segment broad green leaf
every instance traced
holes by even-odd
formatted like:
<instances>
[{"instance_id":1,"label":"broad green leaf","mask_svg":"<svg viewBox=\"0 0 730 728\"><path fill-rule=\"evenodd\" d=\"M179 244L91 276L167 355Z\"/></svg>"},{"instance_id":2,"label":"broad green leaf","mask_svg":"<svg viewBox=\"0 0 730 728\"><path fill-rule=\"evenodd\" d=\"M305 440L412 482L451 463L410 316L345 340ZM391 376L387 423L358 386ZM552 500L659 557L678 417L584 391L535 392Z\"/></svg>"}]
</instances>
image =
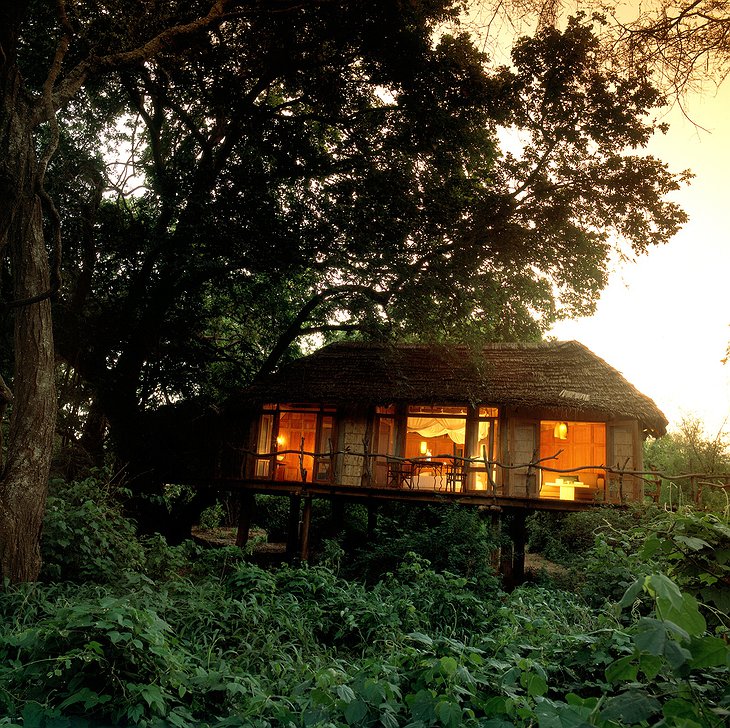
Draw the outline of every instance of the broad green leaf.
<instances>
[{"instance_id":1,"label":"broad green leaf","mask_svg":"<svg viewBox=\"0 0 730 728\"><path fill-rule=\"evenodd\" d=\"M25 705L22 712L24 728L40 728L42 725L45 711L43 706L34 702L30 702Z\"/></svg>"},{"instance_id":2,"label":"broad green leaf","mask_svg":"<svg viewBox=\"0 0 730 728\"><path fill-rule=\"evenodd\" d=\"M675 672L679 672L681 668L687 664L691 657L690 652L686 649L682 648L675 640L668 640L665 647L664 657Z\"/></svg>"},{"instance_id":3,"label":"broad green leaf","mask_svg":"<svg viewBox=\"0 0 730 728\"><path fill-rule=\"evenodd\" d=\"M638 579L629 586L625 592L618 605L623 608L630 606L635 601L637 597L642 591L644 587L644 579Z\"/></svg>"},{"instance_id":4,"label":"broad green leaf","mask_svg":"<svg viewBox=\"0 0 730 728\"><path fill-rule=\"evenodd\" d=\"M535 709L535 713L538 718L540 728L590 728L590 724L586 721L592 710L586 707L581 707L570 705L555 704L547 700L540 703Z\"/></svg>"},{"instance_id":5,"label":"broad green leaf","mask_svg":"<svg viewBox=\"0 0 730 728\"><path fill-rule=\"evenodd\" d=\"M610 682L632 681L637 679L638 667L634 655L630 655L619 659L609 665L605 672L606 679Z\"/></svg>"},{"instance_id":6,"label":"broad green leaf","mask_svg":"<svg viewBox=\"0 0 730 728\"><path fill-rule=\"evenodd\" d=\"M567 703L572 706L585 708L591 711L595 708L598 703L598 698L592 697L584 698L574 693L569 693L564 697Z\"/></svg>"},{"instance_id":7,"label":"broad green leaf","mask_svg":"<svg viewBox=\"0 0 730 728\"><path fill-rule=\"evenodd\" d=\"M641 557L645 559L651 558L661 546L661 541L656 536L652 536L647 538L640 551ZM640 589L643 585L641 579L640 582Z\"/></svg>"},{"instance_id":8,"label":"broad green leaf","mask_svg":"<svg viewBox=\"0 0 730 728\"><path fill-rule=\"evenodd\" d=\"M418 632L412 632L407 635L410 639L414 641L422 644L428 646L433 646L433 640L428 636L422 633Z\"/></svg>"},{"instance_id":9,"label":"broad green leaf","mask_svg":"<svg viewBox=\"0 0 730 728\"><path fill-rule=\"evenodd\" d=\"M528 695L532 697L545 695L548 688L546 681L542 676L534 673L528 673L527 676L526 687Z\"/></svg>"},{"instance_id":10,"label":"broad green leaf","mask_svg":"<svg viewBox=\"0 0 730 728\"><path fill-rule=\"evenodd\" d=\"M602 710L600 715L603 720L619 720L624 724L634 724L647 720L662 709L659 701L642 691L627 691L617 696L609 698L606 702L606 707Z\"/></svg>"},{"instance_id":11,"label":"broad green leaf","mask_svg":"<svg viewBox=\"0 0 730 728\"><path fill-rule=\"evenodd\" d=\"M361 721L366 716L368 711L367 704L359 698L348 703L345 709L344 714L346 720L349 725L355 724Z\"/></svg>"},{"instance_id":12,"label":"broad green leaf","mask_svg":"<svg viewBox=\"0 0 730 728\"><path fill-rule=\"evenodd\" d=\"M644 653L639 656L639 665L641 672L645 675L647 679L652 680L659 674L663 664L663 660L661 656Z\"/></svg>"},{"instance_id":13,"label":"broad green leaf","mask_svg":"<svg viewBox=\"0 0 730 728\"><path fill-rule=\"evenodd\" d=\"M435 703L434 698L430 691L424 690L420 690L414 697L410 707L413 717L417 720L421 720L429 724L435 717Z\"/></svg>"},{"instance_id":14,"label":"broad green leaf","mask_svg":"<svg viewBox=\"0 0 730 728\"><path fill-rule=\"evenodd\" d=\"M691 656L690 664L691 668L713 667L721 666L725 665L730 666L730 648L723 639L710 636L706 636L699 638L695 638L690 642L689 649Z\"/></svg>"},{"instance_id":15,"label":"broad green leaf","mask_svg":"<svg viewBox=\"0 0 730 728\"><path fill-rule=\"evenodd\" d=\"M452 657L446 656L441 658L439 662L441 671L446 675L450 677L456 673L458 666L458 662Z\"/></svg>"},{"instance_id":16,"label":"broad green leaf","mask_svg":"<svg viewBox=\"0 0 730 728\"><path fill-rule=\"evenodd\" d=\"M651 596L656 597L657 601L673 606L677 610L681 610L683 605L682 594L677 585L671 580L663 574L653 574L645 577L645 588Z\"/></svg>"},{"instance_id":17,"label":"broad green leaf","mask_svg":"<svg viewBox=\"0 0 730 728\"><path fill-rule=\"evenodd\" d=\"M436 707L436 714L441 724L447 728L457 728L462 722L462 710L458 703L453 701L443 700L438 703Z\"/></svg>"},{"instance_id":18,"label":"broad green leaf","mask_svg":"<svg viewBox=\"0 0 730 728\"><path fill-rule=\"evenodd\" d=\"M356 697L354 692L350 686L346 685L337 685L336 688L336 692L339 698L345 702L348 703L352 702Z\"/></svg>"},{"instance_id":19,"label":"broad green leaf","mask_svg":"<svg viewBox=\"0 0 730 728\"><path fill-rule=\"evenodd\" d=\"M704 618L699 611L697 601L691 594L682 594L679 603L674 599L666 599L663 597L657 598L657 606L662 619L672 622L690 635L696 636L705 632L706 628L706 623Z\"/></svg>"},{"instance_id":20,"label":"broad green leaf","mask_svg":"<svg viewBox=\"0 0 730 728\"><path fill-rule=\"evenodd\" d=\"M100 695L87 687L84 687L75 693L62 702L59 707L62 709L78 703L83 703L84 709L87 710L111 700L111 695L106 694Z\"/></svg>"},{"instance_id":21,"label":"broad green leaf","mask_svg":"<svg viewBox=\"0 0 730 728\"><path fill-rule=\"evenodd\" d=\"M506 698L499 696L493 696L482 702L481 706L482 710L486 716L496 716L509 714L508 700Z\"/></svg>"},{"instance_id":22,"label":"broad green leaf","mask_svg":"<svg viewBox=\"0 0 730 728\"><path fill-rule=\"evenodd\" d=\"M645 652L651 655L660 656L664 654L665 645L667 640L666 628L662 622L644 617L638 624L639 631L634 635L633 639L636 646L641 652Z\"/></svg>"},{"instance_id":23,"label":"broad green leaf","mask_svg":"<svg viewBox=\"0 0 730 728\"><path fill-rule=\"evenodd\" d=\"M665 718L670 718L688 720L696 720L698 718L695 706L690 702L681 698L672 698L665 703L662 709L662 712Z\"/></svg>"},{"instance_id":24,"label":"broad green leaf","mask_svg":"<svg viewBox=\"0 0 730 728\"><path fill-rule=\"evenodd\" d=\"M703 540L695 537L690 537L678 535L674 537L675 542L681 543L685 545L692 550L698 551L706 547L710 549L710 544Z\"/></svg>"}]
</instances>

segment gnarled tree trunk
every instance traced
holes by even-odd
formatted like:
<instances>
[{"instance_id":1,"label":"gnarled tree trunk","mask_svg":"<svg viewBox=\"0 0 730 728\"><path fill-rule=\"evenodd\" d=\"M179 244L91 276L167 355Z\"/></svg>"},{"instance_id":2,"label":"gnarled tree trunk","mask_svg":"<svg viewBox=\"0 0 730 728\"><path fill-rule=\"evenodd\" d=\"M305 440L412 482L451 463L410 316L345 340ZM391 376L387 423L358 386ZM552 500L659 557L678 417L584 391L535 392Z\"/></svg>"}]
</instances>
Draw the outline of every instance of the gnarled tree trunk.
<instances>
[{"instance_id":1,"label":"gnarled tree trunk","mask_svg":"<svg viewBox=\"0 0 730 728\"><path fill-rule=\"evenodd\" d=\"M37 171L30 111L22 92L22 82L16 67L6 57L0 64L0 255L9 251L15 304L10 310L14 318L14 372L12 384L13 398L6 458L0 477L0 568L2 575L15 582L37 579L40 568L40 536L45 505L56 416L55 370L50 301L47 295L50 288L48 258L43 235L41 203L35 188Z\"/></svg>"}]
</instances>

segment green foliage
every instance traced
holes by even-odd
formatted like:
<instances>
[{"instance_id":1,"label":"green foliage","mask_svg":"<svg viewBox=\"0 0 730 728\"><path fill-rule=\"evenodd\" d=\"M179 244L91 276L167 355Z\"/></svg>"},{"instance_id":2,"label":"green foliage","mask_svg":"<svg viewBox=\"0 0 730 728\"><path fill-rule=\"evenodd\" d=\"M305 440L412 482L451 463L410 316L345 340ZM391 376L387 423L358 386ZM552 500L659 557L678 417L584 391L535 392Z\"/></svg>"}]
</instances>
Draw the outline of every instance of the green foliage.
<instances>
[{"instance_id":1,"label":"green foliage","mask_svg":"<svg viewBox=\"0 0 730 728\"><path fill-rule=\"evenodd\" d=\"M473 509L456 506L446 507L415 507L394 505L390 511L379 515L377 528L372 538L357 551L351 561L344 565L344 572L373 582L385 574L396 572L411 551L427 561L437 571L447 571L473 581L487 594L496 588L496 584L491 561L496 542L487 522L481 513Z\"/></svg>"},{"instance_id":2,"label":"green foliage","mask_svg":"<svg viewBox=\"0 0 730 728\"><path fill-rule=\"evenodd\" d=\"M633 623L628 633L631 638L630 653L608 666L605 677L612 683L631 681L631 688L607 703L600 716L609 720L621 716L625 720L626 711L635 723L662 714L666 725L725 726L730 690L727 671L730 666L730 648L725 640L706 633L706 622L693 595L681 591L677 584L661 573L655 573L639 579L631 585L619 603L619 607L630 607L642 592L650 598L653 608L651 614ZM661 699L668 691L675 697L662 705Z\"/></svg>"},{"instance_id":3,"label":"green foliage","mask_svg":"<svg viewBox=\"0 0 730 728\"><path fill-rule=\"evenodd\" d=\"M690 479L663 477L661 485L661 502L670 504L674 507L695 504L716 512L725 510L727 516L730 511L727 489L723 490L720 485L727 482L711 476L730 474L730 439L727 432L721 429L714 435L707 434L701 421L696 418L685 418L680 423L678 429L659 439L646 441L644 447L644 466L658 471L667 476L695 473L701 473L707 476L693 483Z\"/></svg>"},{"instance_id":4,"label":"green foliage","mask_svg":"<svg viewBox=\"0 0 730 728\"><path fill-rule=\"evenodd\" d=\"M110 725L194 728L293 726L489 727L554 726L721 728L728 717L730 662L727 615L722 611L728 577L728 522L713 514L653 512L610 522L586 556L584 575L575 583L589 599L558 589L526 585L506 595L475 555L488 555L491 538L479 513L455 507L414 512L398 535L395 512L380 522L385 546L358 556L370 579L344 579L327 566L265 570L247 562L240 548L203 549L190 543L171 549L159 536L136 542L133 526L122 519L112 490L104 481L89 479L80 483L55 486L55 497L68 496L70 514L90 500L108 516L110 526L134 541L134 570L102 554L84 564L65 560L52 562L73 580L4 587L0 602L0 725L94 727ZM332 566L353 569L338 542L330 539L323 552ZM438 570L420 554L398 551L408 540L438 558ZM86 522L74 521L74 540L81 541ZM393 569L378 572L376 559L386 559ZM458 575L443 567L465 559ZM95 542L106 545L112 536L100 534ZM582 520L564 530L589 528Z\"/></svg>"},{"instance_id":5,"label":"green foliage","mask_svg":"<svg viewBox=\"0 0 730 728\"><path fill-rule=\"evenodd\" d=\"M640 525L626 531L613 531L599 536L594 547L588 554L583 566L581 592L595 603L605 600L618 601L622 593L637 577L644 578L656 571L661 571L676 581L682 589L703 604L710 624L722 630L730 629L730 598L727 586L730 581L730 528L726 519L712 514L683 510L676 513L659 511Z\"/></svg>"},{"instance_id":6,"label":"green foliage","mask_svg":"<svg viewBox=\"0 0 730 728\"><path fill-rule=\"evenodd\" d=\"M597 535L608 533L625 533L647 519L652 511L643 506L626 509L603 508L599 510L571 513L555 513L543 511L534 512L526 520L528 539L528 546L531 551L543 554L548 558L559 563L571 563L580 558L593 547Z\"/></svg>"},{"instance_id":7,"label":"green foliage","mask_svg":"<svg viewBox=\"0 0 730 728\"><path fill-rule=\"evenodd\" d=\"M289 499L268 495L257 495L254 516L255 524L266 531L269 542L283 542L287 540L289 510Z\"/></svg>"},{"instance_id":8,"label":"green foliage","mask_svg":"<svg viewBox=\"0 0 730 728\"><path fill-rule=\"evenodd\" d=\"M203 510L201 514L199 523L201 528L206 529L216 528L224 523L225 519L225 512L223 506L220 502L216 502L215 504Z\"/></svg>"},{"instance_id":9,"label":"green foliage","mask_svg":"<svg viewBox=\"0 0 730 728\"><path fill-rule=\"evenodd\" d=\"M114 582L124 570L140 570L144 562L144 551L137 537L134 524L123 516L120 499L126 495L123 490L113 485L100 473L98 477L93 475L79 482L53 481L50 485L43 531L42 552L43 563L42 578L48 580Z\"/></svg>"}]
</instances>

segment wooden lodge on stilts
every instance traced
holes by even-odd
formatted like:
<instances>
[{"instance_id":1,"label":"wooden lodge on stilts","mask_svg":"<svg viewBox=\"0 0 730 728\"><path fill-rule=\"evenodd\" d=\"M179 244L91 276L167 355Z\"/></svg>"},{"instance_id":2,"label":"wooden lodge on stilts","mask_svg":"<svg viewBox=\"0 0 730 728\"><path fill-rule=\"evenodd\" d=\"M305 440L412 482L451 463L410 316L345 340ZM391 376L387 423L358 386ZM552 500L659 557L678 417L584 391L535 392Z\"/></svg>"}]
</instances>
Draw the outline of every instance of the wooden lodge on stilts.
<instances>
[{"instance_id":1,"label":"wooden lodge on stilts","mask_svg":"<svg viewBox=\"0 0 730 728\"><path fill-rule=\"evenodd\" d=\"M493 344L484 347L342 343L332 344L288 365L229 400L224 411L223 440L215 477L208 484L242 493L241 544L248 531L248 515L255 493L277 494L291 498L289 551L308 558L312 498L365 502L374 520L375 507L384 500L418 503L458 503L484 507L496 514L511 513L516 573L523 569L524 516L532 510L581 510L607 504L621 504L642 500L642 442L648 435L661 436L668 422L652 400L633 387L620 373L577 341Z\"/></svg>"}]
</instances>

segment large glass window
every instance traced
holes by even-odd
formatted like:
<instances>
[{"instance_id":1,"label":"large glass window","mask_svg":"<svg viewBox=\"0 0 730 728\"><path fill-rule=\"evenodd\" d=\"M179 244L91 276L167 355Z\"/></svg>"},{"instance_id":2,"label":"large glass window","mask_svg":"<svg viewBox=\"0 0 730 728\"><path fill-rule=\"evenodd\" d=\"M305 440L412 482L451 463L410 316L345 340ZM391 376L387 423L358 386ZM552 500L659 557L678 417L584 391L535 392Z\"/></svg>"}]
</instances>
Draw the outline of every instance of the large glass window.
<instances>
[{"instance_id":1,"label":"large glass window","mask_svg":"<svg viewBox=\"0 0 730 728\"><path fill-rule=\"evenodd\" d=\"M331 459L328 454L334 450L334 408L316 404L296 403L294 404L266 405L260 418L257 442L257 458L255 472L256 477L268 478L276 480L321 481L330 479Z\"/></svg>"},{"instance_id":2,"label":"large glass window","mask_svg":"<svg viewBox=\"0 0 730 728\"><path fill-rule=\"evenodd\" d=\"M385 486L387 482L388 456L396 455L396 426L395 407L376 407L374 430L374 440L373 476L375 484Z\"/></svg>"},{"instance_id":3,"label":"large glass window","mask_svg":"<svg viewBox=\"0 0 730 728\"><path fill-rule=\"evenodd\" d=\"M261 415L260 419L257 443L257 454L264 457L256 457L255 474L258 477L268 477L271 471L272 461L270 454L273 450L274 415L265 413Z\"/></svg>"},{"instance_id":4,"label":"large glass window","mask_svg":"<svg viewBox=\"0 0 730 728\"><path fill-rule=\"evenodd\" d=\"M445 487L445 478L453 480L454 489L462 489L464 485L464 477L449 477L449 470L454 468L463 469L466 448L467 422L467 411L465 407L430 406L410 406L406 422L405 457L416 462L418 487L428 489Z\"/></svg>"},{"instance_id":5,"label":"large glass window","mask_svg":"<svg viewBox=\"0 0 730 728\"><path fill-rule=\"evenodd\" d=\"M438 407L412 406L408 409L406 428L405 458L427 458L437 460L445 460L454 456L463 457L466 438L466 408L454 407Z\"/></svg>"},{"instance_id":6,"label":"large glass window","mask_svg":"<svg viewBox=\"0 0 730 728\"><path fill-rule=\"evenodd\" d=\"M469 485L470 489L481 490L487 490L490 486L490 482L496 484L498 475L497 467L494 463L499 460L498 453L498 409L490 407L480 407L478 411L478 419L475 430L470 439L469 457L476 459L470 468Z\"/></svg>"},{"instance_id":7,"label":"large glass window","mask_svg":"<svg viewBox=\"0 0 730 728\"><path fill-rule=\"evenodd\" d=\"M540 423L540 458L555 458L542 463L552 468L568 472L555 473L543 470L540 493L540 497L567 500L594 500L597 491L602 491L605 473L602 469L585 467L595 465L603 465L606 461L606 424L599 422L586 422L551 420L545 420Z\"/></svg>"}]
</instances>

